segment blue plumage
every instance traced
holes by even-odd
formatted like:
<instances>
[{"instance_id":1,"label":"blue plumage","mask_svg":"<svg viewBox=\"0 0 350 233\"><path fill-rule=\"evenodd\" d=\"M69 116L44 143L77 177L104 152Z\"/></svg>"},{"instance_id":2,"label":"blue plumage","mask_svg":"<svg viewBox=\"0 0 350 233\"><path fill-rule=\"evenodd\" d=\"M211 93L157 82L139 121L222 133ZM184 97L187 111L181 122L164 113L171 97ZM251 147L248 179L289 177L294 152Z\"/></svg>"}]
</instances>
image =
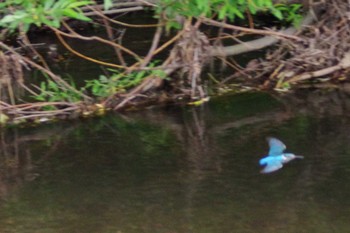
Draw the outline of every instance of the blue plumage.
<instances>
[{"instance_id":1,"label":"blue plumage","mask_svg":"<svg viewBox=\"0 0 350 233\"><path fill-rule=\"evenodd\" d=\"M277 156L283 154L283 153L286 148L286 146L279 140L275 138L267 138L268 143L270 148L269 151L268 156Z\"/></svg>"},{"instance_id":2,"label":"blue plumage","mask_svg":"<svg viewBox=\"0 0 350 233\"><path fill-rule=\"evenodd\" d=\"M259 160L259 164L262 166L266 166L261 170L261 173L270 173L278 170L282 168L284 164L296 158L303 158L303 156L296 155L291 153L284 153L286 146L280 140L270 137L272 138L267 138L268 142L270 148L267 156Z\"/></svg>"}]
</instances>

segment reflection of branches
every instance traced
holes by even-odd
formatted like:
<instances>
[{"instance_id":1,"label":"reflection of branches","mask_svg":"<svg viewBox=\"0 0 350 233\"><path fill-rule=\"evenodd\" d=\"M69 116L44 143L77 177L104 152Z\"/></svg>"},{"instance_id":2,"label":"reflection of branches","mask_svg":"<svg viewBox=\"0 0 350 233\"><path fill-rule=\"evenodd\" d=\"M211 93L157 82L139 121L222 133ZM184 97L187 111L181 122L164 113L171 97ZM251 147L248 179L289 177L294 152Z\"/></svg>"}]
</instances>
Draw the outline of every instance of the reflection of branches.
<instances>
[{"instance_id":1,"label":"reflection of branches","mask_svg":"<svg viewBox=\"0 0 350 233\"><path fill-rule=\"evenodd\" d=\"M65 130L59 129L56 130L51 128L45 131L44 129L33 134L23 134L19 135L16 130L9 132L2 131L0 135L0 199L5 198L25 182L34 180L39 175L34 171L37 165L47 160L59 147L62 141L58 139L62 138L75 127L70 127ZM33 161L33 157L32 152L29 147L33 142L46 140L58 135L58 138L55 138L54 143L47 152L43 154L43 156Z\"/></svg>"},{"instance_id":2,"label":"reflection of branches","mask_svg":"<svg viewBox=\"0 0 350 233\"><path fill-rule=\"evenodd\" d=\"M16 130L13 135L13 144L6 142L5 133L1 131L0 140L0 165L1 163L0 170L0 198L4 198L14 189L22 184L24 180L30 177L26 171L31 170L27 167L32 167L31 162L30 155L21 150L19 149L24 149L16 143L18 139L18 136ZM23 152L25 154L20 155Z\"/></svg>"},{"instance_id":3,"label":"reflection of branches","mask_svg":"<svg viewBox=\"0 0 350 233\"><path fill-rule=\"evenodd\" d=\"M334 173L335 169L339 168L337 164L338 163L339 153L344 153L344 145L348 145L348 141L350 140L348 130L350 122L344 116L350 115L349 98L349 94L347 83L343 89L335 89L325 91L321 89L313 90L302 90L296 91L293 95L275 96L285 107L290 114L297 115L310 116L309 121L304 127L313 127L310 139L303 137L299 139L295 139L296 141L300 140L301 145L305 144L305 140L309 140L305 149L311 149L304 152L309 161L313 161L306 164L298 182L298 189L305 190L297 195L312 195L312 187L317 184L326 180ZM308 153L310 151L313 153ZM303 129L307 130L308 128Z\"/></svg>"},{"instance_id":4,"label":"reflection of branches","mask_svg":"<svg viewBox=\"0 0 350 233\"><path fill-rule=\"evenodd\" d=\"M205 162L208 158L207 159L209 149L208 136L206 132L206 124L203 115L203 108L191 108L191 116L189 120L184 122L185 131L186 133L184 142L186 145L187 153L189 161L191 161L192 165L196 168L195 170L199 171L206 166L210 164L205 164Z\"/></svg>"},{"instance_id":5,"label":"reflection of branches","mask_svg":"<svg viewBox=\"0 0 350 233\"><path fill-rule=\"evenodd\" d=\"M343 85L345 86L336 89L324 91L323 89L311 91L312 90L302 91L304 90L296 91L295 95L290 95L280 96L276 95L275 98L277 99L292 111L295 113L303 113L314 116L321 117L327 116L348 115L350 114L349 100L348 96L349 96L348 84Z\"/></svg>"},{"instance_id":6,"label":"reflection of branches","mask_svg":"<svg viewBox=\"0 0 350 233\"><path fill-rule=\"evenodd\" d=\"M53 145L51 145L49 150L45 153L43 155L40 159L36 160L36 165L40 164L49 159L50 156L58 150L62 142L62 140L60 140L56 139L53 143ZM69 127L62 132L61 130L60 134L59 139L64 139L66 135L70 133L71 131L75 129L75 127Z\"/></svg>"},{"instance_id":7,"label":"reflection of branches","mask_svg":"<svg viewBox=\"0 0 350 233\"><path fill-rule=\"evenodd\" d=\"M289 114L286 114L286 112L279 111L275 111L273 112L264 113L257 115L248 117L223 124L216 126L215 125L213 129L210 130L215 134L219 133L223 133L226 130L234 128L238 128L250 125L253 125L262 123L266 122L268 123L272 121L282 122L288 119L293 116Z\"/></svg>"}]
</instances>

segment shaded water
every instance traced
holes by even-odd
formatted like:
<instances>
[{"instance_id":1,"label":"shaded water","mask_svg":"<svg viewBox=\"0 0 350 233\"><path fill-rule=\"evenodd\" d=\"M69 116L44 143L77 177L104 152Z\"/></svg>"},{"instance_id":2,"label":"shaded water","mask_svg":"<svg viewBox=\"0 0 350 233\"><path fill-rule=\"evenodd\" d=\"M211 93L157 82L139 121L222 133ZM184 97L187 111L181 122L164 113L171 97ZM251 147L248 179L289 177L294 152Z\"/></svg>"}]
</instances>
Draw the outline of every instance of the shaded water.
<instances>
[{"instance_id":1,"label":"shaded water","mask_svg":"<svg viewBox=\"0 0 350 233\"><path fill-rule=\"evenodd\" d=\"M350 134L349 95L342 92L334 91L328 93L314 92L291 97L275 98L265 94L244 94L216 99L203 106L195 108L186 107L149 110L121 115L112 115L99 119L87 119L80 122L59 123L36 128L14 129L1 133L0 168L0 233L99 233L136 232L155 233L214 232L350 232L350 205ZM266 175L259 174L258 160L267 153L266 136L275 136L284 141L291 152L304 155L305 159L291 162L278 172Z\"/></svg>"}]
</instances>

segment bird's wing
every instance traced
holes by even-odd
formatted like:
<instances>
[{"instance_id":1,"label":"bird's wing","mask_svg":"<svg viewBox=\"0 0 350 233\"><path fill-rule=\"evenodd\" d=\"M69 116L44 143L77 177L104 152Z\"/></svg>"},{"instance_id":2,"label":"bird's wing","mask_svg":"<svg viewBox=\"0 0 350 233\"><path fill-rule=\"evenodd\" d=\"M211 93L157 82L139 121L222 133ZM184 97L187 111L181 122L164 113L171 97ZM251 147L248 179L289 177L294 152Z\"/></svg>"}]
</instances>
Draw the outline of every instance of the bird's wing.
<instances>
[{"instance_id":1,"label":"bird's wing","mask_svg":"<svg viewBox=\"0 0 350 233\"><path fill-rule=\"evenodd\" d=\"M267 140L269 144L270 149L269 150L268 156L276 156L281 155L286 148L286 146L279 140L275 138L267 138Z\"/></svg>"},{"instance_id":2,"label":"bird's wing","mask_svg":"<svg viewBox=\"0 0 350 233\"><path fill-rule=\"evenodd\" d=\"M265 167L261 170L261 173L270 173L278 170L282 168L283 166L281 162L279 161L269 161Z\"/></svg>"}]
</instances>

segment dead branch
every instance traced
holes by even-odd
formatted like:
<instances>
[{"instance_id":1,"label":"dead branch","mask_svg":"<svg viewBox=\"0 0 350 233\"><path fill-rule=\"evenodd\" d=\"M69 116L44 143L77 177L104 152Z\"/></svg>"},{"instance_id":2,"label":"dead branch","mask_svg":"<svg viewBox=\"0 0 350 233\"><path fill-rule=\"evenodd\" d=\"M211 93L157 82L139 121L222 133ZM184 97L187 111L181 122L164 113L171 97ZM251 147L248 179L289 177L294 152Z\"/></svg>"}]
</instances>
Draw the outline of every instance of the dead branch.
<instances>
[{"instance_id":1,"label":"dead branch","mask_svg":"<svg viewBox=\"0 0 350 233\"><path fill-rule=\"evenodd\" d=\"M295 83L301 81L302 81L313 78L322 77L333 73L336 71L345 69L350 68L350 53L346 53L343 59L337 65L329 67L316 71L304 73L299 75L295 76L288 80L288 83Z\"/></svg>"},{"instance_id":2,"label":"dead branch","mask_svg":"<svg viewBox=\"0 0 350 233\"><path fill-rule=\"evenodd\" d=\"M162 27L157 27L157 29L154 35L152 42L152 44L150 48L148 53L140 65L140 67L141 69L147 66L151 60L154 55L154 53L156 50L158 46L162 32Z\"/></svg>"},{"instance_id":3,"label":"dead branch","mask_svg":"<svg viewBox=\"0 0 350 233\"><path fill-rule=\"evenodd\" d=\"M229 25L231 29L252 33L264 35L268 34L269 35L255 40L244 42L235 45L222 47L223 46L216 47L212 47L211 52L211 56L232 56L241 54L262 49L277 43L283 38L295 40L299 41L303 41L303 39L299 37L293 36L297 31L296 27L291 27L287 29L276 32L264 30L253 29L249 28L245 28ZM301 23L301 27L305 27L311 24L315 19L310 10ZM222 25L218 23L217 26Z\"/></svg>"},{"instance_id":4,"label":"dead branch","mask_svg":"<svg viewBox=\"0 0 350 233\"><path fill-rule=\"evenodd\" d=\"M72 38L84 40L88 41L95 40L100 42L120 49L128 54L132 56L137 60L139 60L141 59L137 54L126 48L125 47L111 41L103 39L103 38L97 36L93 36L89 37L83 36L79 34L72 29L66 24L63 21L64 26L70 31L70 33L66 33L55 28L51 27L49 28L52 30L57 34Z\"/></svg>"},{"instance_id":5,"label":"dead branch","mask_svg":"<svg viewBox=\"0 0 350 233\"><path fill-rule=\"evenodd\" d=\"M225 23L214 20L208 18L200 17L200 18L204 24L210 25L213 26L222 27L228 29L240 31L252 34L267 35L271 35L277 37L294 40L297 41L301 42L304 40L301 38L293 35L289 35L282 32L276 32L267 30L255 29L242 27Z\"/></svg>"}]
</instances>

